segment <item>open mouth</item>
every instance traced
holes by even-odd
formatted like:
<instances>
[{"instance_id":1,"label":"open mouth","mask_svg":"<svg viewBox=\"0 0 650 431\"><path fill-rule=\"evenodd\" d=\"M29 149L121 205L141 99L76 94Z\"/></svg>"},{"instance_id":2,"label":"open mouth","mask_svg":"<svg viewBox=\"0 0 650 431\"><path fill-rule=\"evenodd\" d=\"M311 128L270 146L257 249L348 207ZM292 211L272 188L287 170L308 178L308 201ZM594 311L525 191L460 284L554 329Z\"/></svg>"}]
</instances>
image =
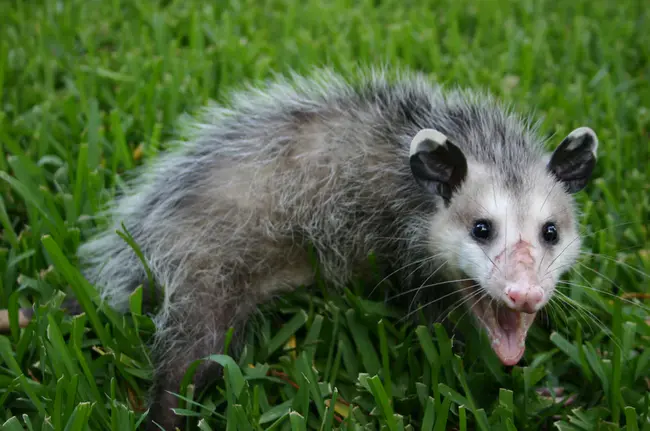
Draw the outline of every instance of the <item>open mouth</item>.
<instances>
[{"instance_id":1,"label":"open mouth","mask_svg":"<svg viewBox=\"0 0 650 431\"><path fill-rule=\"evenodd\" d=\"M535 318L536 313L519 312L511 309L499 301L485 295L478 301L470 301L471 310L486 331L490 340L492 348L503 364L509 366L517 364L525 352L525 344L527 333ZM464 283L466 288L476 284L470 281Z\"/></svg>"}]
</instances>

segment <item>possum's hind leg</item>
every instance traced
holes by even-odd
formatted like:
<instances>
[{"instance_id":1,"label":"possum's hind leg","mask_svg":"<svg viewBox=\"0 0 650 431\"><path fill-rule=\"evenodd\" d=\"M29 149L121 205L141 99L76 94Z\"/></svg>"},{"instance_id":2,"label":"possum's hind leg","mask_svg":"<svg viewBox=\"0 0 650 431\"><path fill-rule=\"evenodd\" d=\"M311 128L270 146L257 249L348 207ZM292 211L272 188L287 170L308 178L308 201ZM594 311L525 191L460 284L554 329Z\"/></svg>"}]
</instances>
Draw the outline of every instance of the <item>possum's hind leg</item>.
<instances>
[{"instance_id":1,"label":"possum's hind leg","mask_svg":"<svg viewBox=\"0 0 650 431\"><path fill-rule=\"evenodd\" d=\"M307 259L296 260L290 258L285 266L281 266L262 275L248 275L228 286L205 289L194 287L187 296L176 300L160 326L160 330L153 352L156 366L151 396L148 430L173 430L177 427L182 428L183 417L175 415L172 409L178 406L178 399L174 394L179 393L180 385L189 365L195 361L213 354L223 353L224 337L229 328L233 327L235 332L231 346L239 350L238 341L242 340L242 331L249 317L259 304L280 290L289 290L302 285L308 285L313 281L314 271ZM198 368L194 376L195 390L200 391L220 373L221 367L214 362L204 361Z\"/></svg>"},{"instance_id":2,"label":"possum's hind leg","mask_svg":"<svg viewBox=\"0 0 650 431\"><path fill-rule=\"evenodd\" d=\"M230 327L235 327L235 337L241 337L240 333L254 305L248 298L243 304L235 297L216 299L198 295L190 301L176 305L173 312L169 313L154 346L153 357L155 367L150 397L149 430L173 430L177 427L182 428L183 417L175 415L172 409L178 406L178 400L176 396L180 390L180 385L189 365L197 360L213 354L223 353L224 336ZM194 376L194 383L199 391L220 371L216 364L205 361L198 368Z\"/></svg>"}]
</instances>

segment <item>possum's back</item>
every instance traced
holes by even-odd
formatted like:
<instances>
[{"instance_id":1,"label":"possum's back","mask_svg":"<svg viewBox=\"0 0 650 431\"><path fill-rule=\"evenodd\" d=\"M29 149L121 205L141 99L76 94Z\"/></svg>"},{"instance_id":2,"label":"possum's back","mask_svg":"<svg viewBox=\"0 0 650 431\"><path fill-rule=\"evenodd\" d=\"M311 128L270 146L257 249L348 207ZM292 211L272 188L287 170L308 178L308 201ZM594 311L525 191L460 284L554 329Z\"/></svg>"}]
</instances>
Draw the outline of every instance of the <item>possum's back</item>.
<instances>
[{"instance_id":1,"label":"possum's back","mask_svg":"<svg viewBox=\"0 0 650 431\"><path fill-rule=\"evenodd\" d=\"M392 82L377 74L364 77L359 84L348 84L334 74L322 72L311 78L294 77L291 81L277 80L265 87L235 92L227 107L213 106L206 109L198 121L189 123L188 136L177 148L153 162L133 183L132 192L116 201L109 212L114 225L80 248L79 254L88 267L86 275L117 308L126 309L128 293L147 278L134 252L114 232L123 223L140 247L158 283L172 293L191 279L193 283L218 284L251 262L257 262L257 271L270 265L269 254L289 250L297 244L314 246L331 278L345 280L353 267L372 249L381 252L382 244L395 232L397 219L408 219L408 214L424 204L417 198L422 194L410 179L408 164L408 140L410 135L424 124L440 92L415 75Z\"/></svg>"}]
</instances>

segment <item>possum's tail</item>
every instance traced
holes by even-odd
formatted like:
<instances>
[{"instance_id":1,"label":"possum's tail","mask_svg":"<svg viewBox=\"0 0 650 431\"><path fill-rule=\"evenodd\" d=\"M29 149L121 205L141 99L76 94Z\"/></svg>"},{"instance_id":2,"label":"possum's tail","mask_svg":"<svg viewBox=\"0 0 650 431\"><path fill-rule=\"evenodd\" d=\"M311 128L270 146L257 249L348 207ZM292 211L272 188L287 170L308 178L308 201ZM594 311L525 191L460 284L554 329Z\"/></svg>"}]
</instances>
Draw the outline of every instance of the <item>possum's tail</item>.
<instances>
[{"instance_id":1,"label":"possum's tail","mask_svg":"<svg viewBox=\"0 0 650 431\"><path fill-rule=\"evenodd\" d=\"M148 279L141 283L143 288L142 303L142 313L147 314L154 312L158 304L152 291L149 286ZM76 298L72 297L66 299L60 307L67 315L74 316L84 313L83 308ZM18 325L21 329L27 327L34 317L34 310L31 308L22 308L18 310ZM10 317L8 309L0 309L0 333L9 333L11 329Z\"/></svg>"},{"instance_id":2,"label":"possum's tail","mask_svg":"<svg viewBox=\"0 0 650 431\"><path fill-rule=\"evenodd\" d=\"M138 286L143 285L143 312L148 313L154 311L156 304L155 293L149 284L145 267L129 243L116 232L123 231L121 225L114 224L80 246L77 252L82 266L82 274L98 291L101 301L122 314L129 311L129 297ZM74 297L69 297L62 303L62 308L66 314L73 316L84 312L83 308ZM34 310L30 308L23 308L18 311L18 325L23 328L27 326L33 318ZM0 333L9 332L11 324L8 310L0 310Z\"/></svg>"},{"instance_id":3,"label":"possum's tail","mask_svg":"<svg viewBox=\"0 0 650 431\"><path fill-rule=\"evenodd\" d=\"M136 288L147 280L147 275L143 264L131 246L117 232L124 232L120 225L114 224L80 246L77 252L81 264L84 277L97 288L102 301L108 303L111 307L120 312L126 312L129 308L129 296Z\"/></svg>"},{"instance_id":4,"label":"possum's tail","mask_svg":"<svg viewBox=\"0 0 650 431\"><path fill-rule=\"evenodd\" d=\"M82 314L84 311L78 301L74 298L69 298L63 302L61 307L65 313L72 316ZM34 317L34 310L31 308L22 308L18 310L18 325L21 329L27 327ZM3 309L0 312L0 333L9 333L11 329L9 310Z\"/></svg>"}]
</instances>

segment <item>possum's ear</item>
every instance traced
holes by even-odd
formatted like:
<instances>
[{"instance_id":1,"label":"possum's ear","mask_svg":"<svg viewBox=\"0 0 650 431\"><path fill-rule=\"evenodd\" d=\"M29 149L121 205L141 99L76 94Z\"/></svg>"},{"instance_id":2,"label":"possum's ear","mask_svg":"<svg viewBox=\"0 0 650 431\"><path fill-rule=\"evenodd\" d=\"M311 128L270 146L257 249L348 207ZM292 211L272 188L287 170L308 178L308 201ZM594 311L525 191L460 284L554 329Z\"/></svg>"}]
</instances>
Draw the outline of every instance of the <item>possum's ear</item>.
<instances>
[{"instance_id":1,"label":"possum's ear","mask_svg":"<svg viewBox=\"0 0 650 431\"><path fill-rule=\"evenodd\" d=\"M463 152L443 134L433 129L423 129L417 133L410 143L410 164L411 170L416 180L420 185L442 197L445 201L449 201L455 189L459 187L467 175L467 162Z\"/></svg>"},{"instance_id":2,"label":"possum's ear","mask_svg":"<svg viewBox=\"0 0 650 431\"><path fill-rule=\"evenodd\" d=\"M587 127L580 127L571 132L559 145L555 150L548 161L547 168L551 173L565 185L566 189L569 193L575 193L583 189L588 182L595 166L597 157L598 139L594 131Z\"/></svg>"}]
</instances>

